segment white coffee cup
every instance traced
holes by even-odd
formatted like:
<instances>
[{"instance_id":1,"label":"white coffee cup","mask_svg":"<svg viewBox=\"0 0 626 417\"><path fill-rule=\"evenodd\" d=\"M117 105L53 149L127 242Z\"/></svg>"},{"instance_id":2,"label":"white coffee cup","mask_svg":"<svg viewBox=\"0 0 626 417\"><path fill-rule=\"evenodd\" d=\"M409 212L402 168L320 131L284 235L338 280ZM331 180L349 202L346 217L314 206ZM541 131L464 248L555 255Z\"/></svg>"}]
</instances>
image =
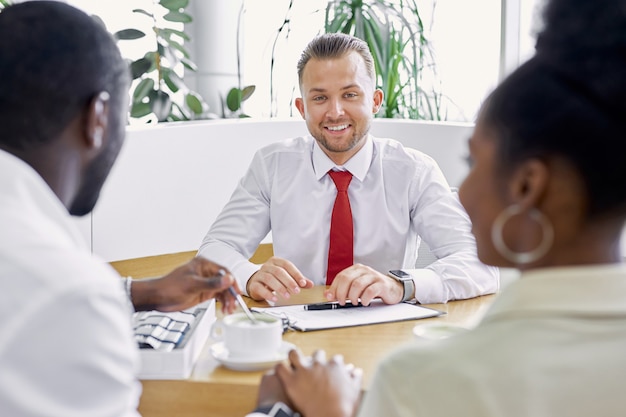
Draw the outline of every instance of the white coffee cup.
<instances>
[{"instance_id":1,"label":"white coffee cup","mask_svg":"<svg viewBox=\"0 0 626 417\"><path fill-rule=\"evenodd\" d=\"M218 320L212 325L211 332L211 336L214 340L223 341L225 347L228 352L229 358L251 358L266 358L274 356L278 353L282 343L282 333L283 329L281 320L267 315L253 312L256 322L252 322L244 313L237 313L225 316L222 320Z\"/></svg>"}]
</instances>

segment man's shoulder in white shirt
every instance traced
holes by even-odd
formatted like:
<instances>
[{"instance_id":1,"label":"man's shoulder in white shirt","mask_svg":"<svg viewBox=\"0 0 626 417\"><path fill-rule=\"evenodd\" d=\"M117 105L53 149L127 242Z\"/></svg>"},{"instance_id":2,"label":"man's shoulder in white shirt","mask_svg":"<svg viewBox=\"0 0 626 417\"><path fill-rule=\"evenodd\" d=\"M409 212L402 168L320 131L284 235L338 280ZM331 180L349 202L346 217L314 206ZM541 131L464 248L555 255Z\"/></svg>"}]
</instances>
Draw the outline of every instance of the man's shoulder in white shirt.
<instances>
[{"instance_id":1,"label":"man's shoulder in white shirt","mask_svg":"<svg viewBox=\"0 0 626 417\"><path fill-rule=\"evenodd\" d=\"M417 149L405 146L397 140L390 138L382 138L372 137L374 144L375 153L376 151L383 160L395 160L408 161L432 164L436 164L435 160L429 155Z\"/></svg>"},{"instance_id":2,"label":"man's shoulder in white shirt","mask_svg":"<svg viewBox=\"0 0 626 417\"><path fill-rule=\"evenodd\" d=\"M383 160L403 160L409 162L419 162L437 165L432 157L414 148L404 146L400 141L390 138L380 138L369 135L367 140L372 140L374 147L374 152L380 156ZM257 150L257 154L265 158L278 154L292 153L296 154L309 153L313 152L316 141L311 135L302 136L283 139L264 146Z\"/></svg>"},{"instance_id":3,"label":"man's shoulder in white shirt","mask_svg":"<svg viewBox=\"0 0 626 417\"><path fill-rule=\"evenodd\" d=\"M0 227L6 240L0 243L0 257L6 261L0 263L0 313L4 319L0 323L0 367L5 373L5 378L0 379L0 409L13 416L32 415L40 407L57 410L58 415L93 415L95 409L103 416L137 416L136 407L141 387L135 378L138 357L130 323L130 307L117 274L108 266L93 257L65 209L47 186L30 167L5 155L0 155L7 163L0 170L12 178L11 184L0 182L3 203L0 207ZM20 389L15 391L15 382L19 381ZM76 395L81 396L81 401L76 402Z\"/></svg>"},{"instance_id":4,"label":"man's shoulder in white shirt","mask_svg":"<svg viewBox=\"0 0 626 417\"><path fill-rule=\"evenodd\" d=\"M308 135L306 136L302 136L282 139L270 144L264 146L258 149L257 153L265 157L267 157L279 153L311 153L315 140L312 136Z\"/></svg>"}]
</instances>

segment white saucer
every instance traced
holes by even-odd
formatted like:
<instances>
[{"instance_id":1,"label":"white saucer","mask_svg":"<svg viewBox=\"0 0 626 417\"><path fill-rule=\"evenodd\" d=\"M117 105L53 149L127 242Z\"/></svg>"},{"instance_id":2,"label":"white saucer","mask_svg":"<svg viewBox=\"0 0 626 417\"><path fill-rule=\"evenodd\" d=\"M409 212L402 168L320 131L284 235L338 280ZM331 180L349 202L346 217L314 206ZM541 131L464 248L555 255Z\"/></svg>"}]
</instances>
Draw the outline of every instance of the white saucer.
<instances>
[{"instance_id":1,"label":"white saucer","mask_svg":"<svg viewBox=\"0 0 626 417\"><path fill-rule=\"evenodd\" d=\"M420 339L425 339L436 340L445 339L460 333L466 332L468 329L457 325L438 323L425 323L416 325L413 329L413 334Z\"/></svg>"},{"instance_id":2,"label":"white saucer","mask_svg":"<svg viewBox=\"0 0 626 417\"><path fill-rule=\"evenodd\" d=\"M238 371L256 371L266 369L271 367L277 363L286 359L289 351L295 348L293 344L283 341L278 351L270 357L264 358L229 358L229 352L225 347L223 342L216 343L210 346L210 352L214 358L227 368Z\"/></svg>"}]
</instances>

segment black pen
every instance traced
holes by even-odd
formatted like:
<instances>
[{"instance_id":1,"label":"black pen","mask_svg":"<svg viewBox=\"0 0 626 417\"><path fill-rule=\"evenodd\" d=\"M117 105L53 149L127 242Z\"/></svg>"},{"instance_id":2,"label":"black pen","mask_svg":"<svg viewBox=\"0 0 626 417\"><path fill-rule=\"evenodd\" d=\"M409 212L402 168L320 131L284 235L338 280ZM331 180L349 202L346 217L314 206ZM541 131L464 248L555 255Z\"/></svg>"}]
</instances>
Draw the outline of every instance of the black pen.
<instances>
[{"instance_id":1,"label":"black pen","mask_svg":"<svg viewBox=\"0 0 626 417\"><path fill-rule=\"evenodd\" d=\"M304 310L312 311L317 310L327 310L347 308L362 307L363 305L359 301L356 305L347 301L345 305L341 305L337 302L323 302L321 303L316 303L312 304L304 305Z\"/></svg>"}]
</instances>

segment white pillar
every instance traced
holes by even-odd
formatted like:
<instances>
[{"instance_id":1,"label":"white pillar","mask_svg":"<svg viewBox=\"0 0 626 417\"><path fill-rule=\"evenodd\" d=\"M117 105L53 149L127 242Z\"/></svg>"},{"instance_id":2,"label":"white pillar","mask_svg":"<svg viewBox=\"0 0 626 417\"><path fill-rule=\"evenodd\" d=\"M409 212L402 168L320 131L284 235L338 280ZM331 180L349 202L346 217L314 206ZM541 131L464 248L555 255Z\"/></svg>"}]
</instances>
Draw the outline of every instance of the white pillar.
<instances>
[{"instance_id":1,"label":"white pillar","mask_svg":"<svg viewBox=\"0 0 626 417\"><path fill-rule=\"evenodd\" d=\"M504 79L520 65L520 20L521 0L501 0L501 39L500 72L500 80Z\"/></svg>"},{"instance_id":2,"label":"white pillar","mask_svg":"<svg viewBox=\"0 0 626 417\"><path fill-rule=\"evenodd\" d=\"M222 116L222 99L232 87L238 87L237 54L237 22L243 0L192 0L189 5L188 11L195 19L186 28L192 39L188 46L192 59L198 67L198 72L185 71L185 82L202 96L209 105L211 113Z\"/></svg>"}]
</instances>

